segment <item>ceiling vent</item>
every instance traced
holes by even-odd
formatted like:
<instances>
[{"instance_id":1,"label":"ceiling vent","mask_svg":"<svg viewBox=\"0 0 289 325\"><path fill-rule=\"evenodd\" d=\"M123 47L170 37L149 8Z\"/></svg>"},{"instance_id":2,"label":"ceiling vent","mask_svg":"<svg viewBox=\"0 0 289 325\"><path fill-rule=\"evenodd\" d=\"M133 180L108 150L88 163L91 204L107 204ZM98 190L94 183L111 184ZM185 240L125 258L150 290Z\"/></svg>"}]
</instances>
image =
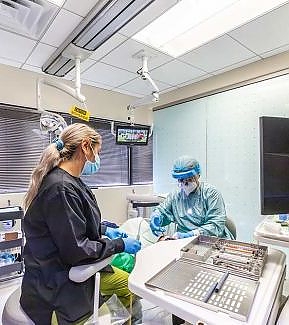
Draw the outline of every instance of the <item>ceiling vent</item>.
<instances>
[{"instance_id":1,"label":"ceiling vent","mask_svg":"<svg viewBox=\"0 0 289 325\"><path fill-rule=\"evenodd\" d=\"M57 11L58 7L44 0L0 0L0 27L9 31L15 32L32 38L38 40L50 22L52 18Z\"/></svg>"}]
</instances>

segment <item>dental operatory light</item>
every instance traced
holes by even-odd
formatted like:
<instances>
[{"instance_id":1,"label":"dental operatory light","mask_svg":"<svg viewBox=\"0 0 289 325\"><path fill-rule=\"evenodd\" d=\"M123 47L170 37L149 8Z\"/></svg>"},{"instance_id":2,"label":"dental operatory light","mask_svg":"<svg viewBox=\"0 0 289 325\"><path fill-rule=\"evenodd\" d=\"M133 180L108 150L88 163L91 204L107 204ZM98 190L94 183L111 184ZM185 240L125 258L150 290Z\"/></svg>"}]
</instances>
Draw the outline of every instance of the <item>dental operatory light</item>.
<instances>
[{"instance_id":1,"label":"dental operatory light","mask_svg":"<svg viewBox=\"0 0 289 325\"><path fill-rule=\"evenodd\" d=\"M56 137L57 136L62 132L67 125L67 124L61 115L51 112L43 112L40 117L40 131L43 133L54 133Z\"/></svg>"},{"instance_id":2,"label":"dental operatory light","mask_svg":"<svg viewBox=\"0 0 289 325\"><path fill-rule=\"evenodd\" d=\"M175 57L177 57L210 41L236 28L257 17L262 15L287 2L283 0L268 0L264 1L248 0L180 0L170 9L132 37L134 39Z\"/></svg>"}]
</instances>

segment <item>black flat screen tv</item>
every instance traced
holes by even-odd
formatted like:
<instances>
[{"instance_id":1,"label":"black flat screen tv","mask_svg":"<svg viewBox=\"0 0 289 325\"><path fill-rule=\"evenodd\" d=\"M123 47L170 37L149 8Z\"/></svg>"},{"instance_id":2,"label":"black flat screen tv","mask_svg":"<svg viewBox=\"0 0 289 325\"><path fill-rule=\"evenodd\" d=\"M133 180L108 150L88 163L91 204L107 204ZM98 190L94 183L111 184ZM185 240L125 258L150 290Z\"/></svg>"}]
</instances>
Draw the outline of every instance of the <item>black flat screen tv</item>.
<instances>
[{"instance_id":1,"label":"black flat screen tv","mask_svg":"<svg viewBox=\"0 0 289 325\"><path fill-rule=\"evenodd\" d=\"M273 117L260 117L260 140L261 148L260 152L261 178L261 213L266 215L273 214L278 214L289 213L289 118Z\"/></svg>"},{"instance_id":2,"label":"black flat screen tv","mask_svg":"<svg viewBox=\"0 0 289 325\"><path fill-rule=\"evenodd\" d=\"M116 144L125 145L147 145L148 143L149 131L149 127L128 126L117 126L116 129Z\"/></svg>"}]
</instances>

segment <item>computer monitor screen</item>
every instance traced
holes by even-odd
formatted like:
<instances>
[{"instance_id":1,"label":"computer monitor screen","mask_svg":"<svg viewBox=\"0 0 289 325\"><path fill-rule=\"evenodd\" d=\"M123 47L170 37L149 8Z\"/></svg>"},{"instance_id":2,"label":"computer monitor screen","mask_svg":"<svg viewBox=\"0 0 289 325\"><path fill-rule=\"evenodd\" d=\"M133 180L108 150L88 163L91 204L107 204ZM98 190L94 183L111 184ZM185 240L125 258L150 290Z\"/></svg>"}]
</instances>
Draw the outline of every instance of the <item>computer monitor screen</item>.
<instances>
[{"instance_id":1,"label":"computer monitor screen","mask_svg":"<svg viewBox=\"0 0 289 325\"><path fill-rule=\"evenodd\" d=\"M261 213L266 215L271 214L289 213L289 118L271 117L260 117L260 140L261 148L260 152L261 156Z\"/></svg>"},{"instance_id":2,"label":"computer monitor screen","mask_svg":"<svg viewBox=\"0 0 289 325\"><path fill-rule=\"evenodd\" d=\"M128 145L147 145L148 141L149 133L149 127L145 127L127 126L117 126L116 131L116 142L117 144Z\"/></svg>"}]
</instances>

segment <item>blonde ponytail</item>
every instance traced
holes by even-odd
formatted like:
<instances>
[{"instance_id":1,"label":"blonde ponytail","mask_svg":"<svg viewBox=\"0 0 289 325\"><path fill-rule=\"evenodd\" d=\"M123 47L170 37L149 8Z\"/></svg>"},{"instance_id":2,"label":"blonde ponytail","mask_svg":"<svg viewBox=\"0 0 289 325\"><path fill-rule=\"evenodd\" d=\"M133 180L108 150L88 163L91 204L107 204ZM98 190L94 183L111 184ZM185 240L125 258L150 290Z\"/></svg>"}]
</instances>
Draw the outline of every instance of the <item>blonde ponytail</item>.
<instances>
[{"instance_id":1,"label":"blonde ponytail","mask_svg":"<svg viewBox=\"0 0 289 325\"><path fill-rule=\"evenodd\" d=\"M44 178L50 170L57 166L61 160L59 151L57 149L54 143L48 146L43 152L38 165L33 171L31 177L28 191L24 198L24 210L26 211L29 206L35 197Z\"/></svg>"},{"instance_id":2,"label":"blonde ponytail","mask_svg":"<svg viewBox=\"0 0 289 325\"><path fill-rule=\"evenodd\" d=\"M91 139L92 144L100 143L102 137L95 130L87 125L80 123L74 123L63 130L58 139L62 141L60 147L58 141L49 145L43 152L38 165L33 171L32 173L28 190L24 198L24 210L26 211L37 194L42 182L44 177L48 174L50 170L59 165L62 160L71 160L77 148L81 143L83 139L87 138Z\"/></svg>"}]
</instances>

